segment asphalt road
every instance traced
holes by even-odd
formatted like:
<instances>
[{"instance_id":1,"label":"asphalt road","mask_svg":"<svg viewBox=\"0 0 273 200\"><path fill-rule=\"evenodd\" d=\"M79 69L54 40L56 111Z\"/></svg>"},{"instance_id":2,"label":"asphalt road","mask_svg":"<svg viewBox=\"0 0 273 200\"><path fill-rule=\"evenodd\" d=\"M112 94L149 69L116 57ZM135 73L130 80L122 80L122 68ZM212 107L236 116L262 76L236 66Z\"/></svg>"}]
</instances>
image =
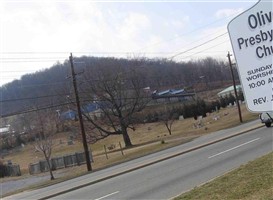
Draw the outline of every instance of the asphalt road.
<instances>
[{"instance_id":1,"label":"asphalt road","mask_svg":"<svg viewBox=\"0 0 273 200\"><path fill-rule=\"evenodd\" d=\"M220 142L198 150L170 159L141 169L86 187L58 196L52 199L95 199L97 200L104 199L169 199L196 186L197 186L225 173L267 153L272 151L272 128L260 128L260 129Z\"/></svg>"},{"instance_id":2,"label":"asphalt road","mask_svg":"<svg viewBox=\"0 0 273 200\"><path fill-rule=\"evenodd\" d=\"M208 146L155 164L149 165L146 167L126 173L124 171L137 168L146 164L187 150L200 145L226 137L256 126L259 121L243 124L237 127L213 133L196 139L191 142L166 150L137 159L80 177L51 186L37 190L24 192L16 195L11 196L4 199L42 199L50 195L59 193L63 191L71 191L55 197L55 199L168 199L174 196L190 189L226 172L265 154L272 151L272 128L261 128ZM75 191L75 187L81 188ZM89 185L85 187L80 187L83 185ZM113 175L113 179L108 177Z\"/></svg>"}]
</instances>

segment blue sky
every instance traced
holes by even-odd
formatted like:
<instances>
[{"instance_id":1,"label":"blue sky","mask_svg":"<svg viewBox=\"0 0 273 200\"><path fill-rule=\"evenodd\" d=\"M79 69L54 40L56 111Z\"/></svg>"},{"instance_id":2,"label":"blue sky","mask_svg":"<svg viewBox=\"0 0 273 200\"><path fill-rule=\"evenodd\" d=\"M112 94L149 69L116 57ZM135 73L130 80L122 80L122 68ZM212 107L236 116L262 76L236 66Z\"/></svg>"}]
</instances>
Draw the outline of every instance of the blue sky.
<instances>
[{"instance_id":1,"label":"blue sky","mask_svg":"<svg viewBox=\"0 0 273 200\"><path fill-rule=\"evenodd\" d=\"M141 57L139 56L172 58L178 62L210 56L224 60L228 51L232 51L227 32L227 25L230 20L240 13L254 5L257 1L143 1L60 1L11 1L1 0L0 5L0 85L19 77L23 74L32 72L52 66L58 59L61 63L68 58L70 51L76 56L86 55L91 56Z\"/></svg>"}]
</instances>

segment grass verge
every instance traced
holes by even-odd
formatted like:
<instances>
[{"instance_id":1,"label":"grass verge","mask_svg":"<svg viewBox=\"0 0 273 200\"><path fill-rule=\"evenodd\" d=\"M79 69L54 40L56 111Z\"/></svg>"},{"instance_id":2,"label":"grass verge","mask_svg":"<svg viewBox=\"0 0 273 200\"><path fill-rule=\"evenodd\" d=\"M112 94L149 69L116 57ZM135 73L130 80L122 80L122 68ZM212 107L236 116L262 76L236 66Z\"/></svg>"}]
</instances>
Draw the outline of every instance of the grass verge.
<instances>
[{"instance_id":1,"label":"grass verge","mask_svg":"<svg viewBox=\"0 0 273 200\"><path fill-rule=\"evenodd\" d=\"M175 200L207 200L211 199L216 200L231 200L235 199L246 200L257 200L261 199L266 200L273 200L273 152L267 155L243 165L237 169L230 172L225 175L218 178L212 181L194 189L174 199Z\"/></svg>"}]
</instances>

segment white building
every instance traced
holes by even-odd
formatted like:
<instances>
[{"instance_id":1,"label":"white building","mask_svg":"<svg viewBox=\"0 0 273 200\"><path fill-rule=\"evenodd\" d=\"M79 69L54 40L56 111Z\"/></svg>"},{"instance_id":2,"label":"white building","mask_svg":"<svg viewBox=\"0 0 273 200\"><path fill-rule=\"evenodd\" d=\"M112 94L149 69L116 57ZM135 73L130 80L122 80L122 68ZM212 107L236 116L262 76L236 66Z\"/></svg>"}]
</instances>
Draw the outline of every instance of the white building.
<instances>
[{"instance_id":1,"label":"white building","mask_svg":"<svg viewBox=\"0 0 273 200\"><path fill-rule=\"evenodd\" d=\"M234 96L235 96L234 87L233 85L229 87L221 91L222 92L217 93L218 97L223 97L223 98L231 94ZM236 85L236 87L237 93L241 91L242 91L242 89L241 85Z\"/></svg>"},{"instance_id":2,"label":"white building","mask_svg":"<svg viewBox=\"0 0 273 200\"><path fill-rule=\"evenodd\" d=\"M7 134L10 132L10 128L11 127L8 126L0 128L0 136Z\"/></svg>"}]
</instances>

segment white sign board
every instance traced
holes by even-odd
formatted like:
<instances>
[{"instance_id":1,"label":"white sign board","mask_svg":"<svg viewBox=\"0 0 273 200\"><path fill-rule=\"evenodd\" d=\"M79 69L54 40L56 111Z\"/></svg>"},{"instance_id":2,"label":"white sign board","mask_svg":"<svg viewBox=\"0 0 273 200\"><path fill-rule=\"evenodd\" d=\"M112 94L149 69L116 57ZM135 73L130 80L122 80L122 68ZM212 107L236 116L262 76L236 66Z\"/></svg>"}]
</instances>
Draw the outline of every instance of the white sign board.
<instances>
[{"instance_id":1,"label":"white sign board","mask_svg":"<svg viewBox=\"0 0 273 200\"><path fill-rule=\"evenodd\" d=\"M273 4L272 0L261 0L251 8L233 19L228 25L228 29L239 73L248 109L253 112L273 111L273 68L272 64L273 56Z\"/></svg>"}]
</instances>

